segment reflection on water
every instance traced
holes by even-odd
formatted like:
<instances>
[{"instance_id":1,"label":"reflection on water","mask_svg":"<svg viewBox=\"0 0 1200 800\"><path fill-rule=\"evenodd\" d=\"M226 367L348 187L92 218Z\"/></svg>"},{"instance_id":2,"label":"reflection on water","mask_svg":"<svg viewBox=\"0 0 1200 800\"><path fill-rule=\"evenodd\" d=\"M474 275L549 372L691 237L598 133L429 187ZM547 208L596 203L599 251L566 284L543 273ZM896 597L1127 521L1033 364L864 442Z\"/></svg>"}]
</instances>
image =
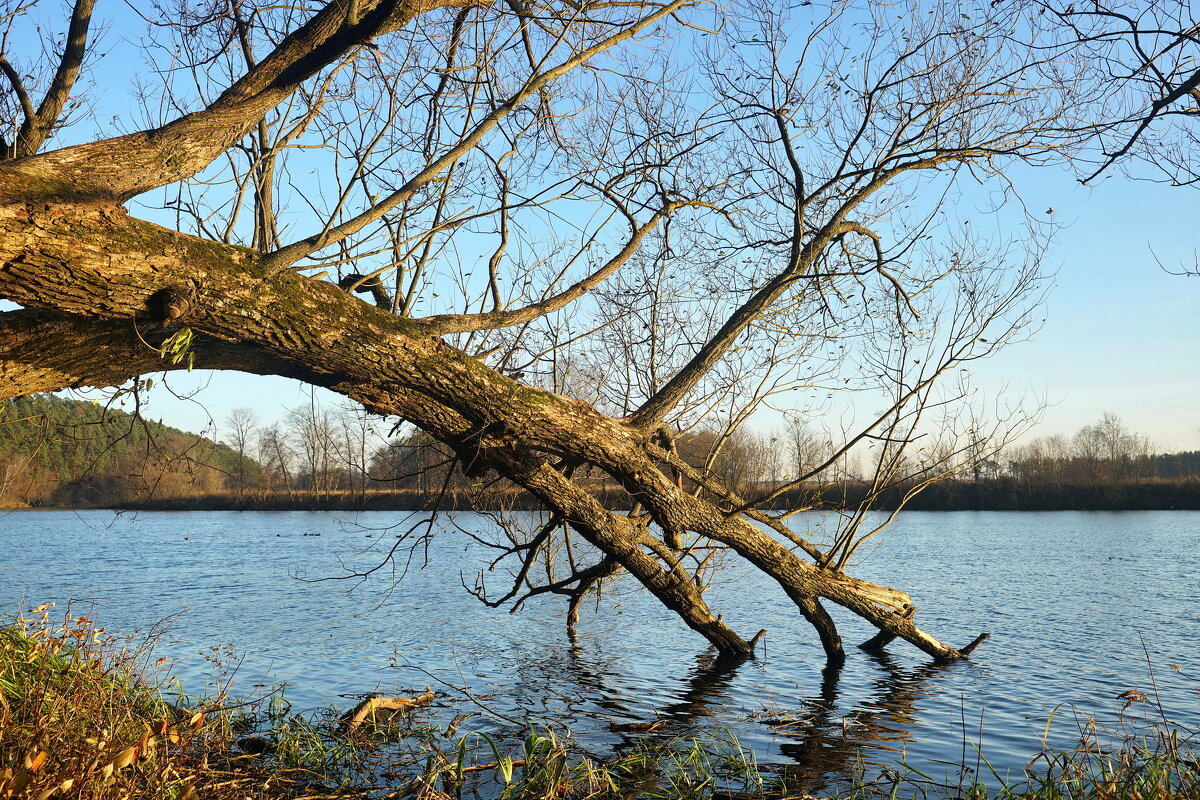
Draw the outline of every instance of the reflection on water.
<instances>
[{"instance_id":1,"label":"reflection on water","mask_svg":"<svg viewBox=\"0 0 1200 800\"><path fill-rule=\"evenodd\" d=\"M862 768L907 762L940 778L978 744L998 772L1019 772L1038 750L1046 718L1058 704L1070 704L1112 725L1121 691L1150 688L1142 639L1155 665L1159 692L1170 716L1193 729L1200 724L1200 659L1192 644L1200 633L1200 613L1194 595L1200 568L1200 514L1189 512L1106 514L914 513L855 574L912 592L924 627L945 640L964 643L986 628L994 635L970 661L938 667L901 642L880 656L853 651L842 667L827 667L815 636L778 590L756 574L732 563L714 582L710 601L739 631L770 629L759 657L736 666L717 661L700 640L636 588L607 592L599 609L586 612L574 644L566 638L561 604L533 604L516 616L484 608L460 588L481 561L479 547L462 536L439 534L398 584L381 571L364 582L297 580L297 576L323 577L372 564L397 540L390 526L405 522L402 514L246 513L140 514L29 512L0 516L0 606L84 598L95 603L98 620L115 631L148 630L158 619L183 611L158 646L161 654L182 658L178 672L188 691L202 693L213 667L196 653L229 643L243 655L238 684L283 683L296 706L347 705L369 690L398 695L432 685L447 695L434 709L448 718L476 707L452 700L467 695L517 724L492 716L473 717L466 728L520 737L523 722L567 727L585 748L599 756L629 748L641 737L629 724L662 721L660 737L689 736L725 728L780 773L794 791L819 794ZM1078 734L1064 713L1050 730L1051 745L1071 746ZM862 641L872 633L856 618L834 612L848 641ZM461 513L454 521L467 529L487 524L485 518Z\"/></svg>"},{"instance_id":2,"label":"reflection on water","mask_svg":"<svg viewBox=\"0 0 1200 800\"><path fill-rule=\"evenodd\" d=\"M936 681L949 666L930 662L907 671L888 653L874 652L865 655L880 666L881 673L872 683L869 698L843 716L840 712L839 689L843 665L830 664L823 670L819 696L806 701L807 708L794 718L763 720L786 740L780 744L780 752L790 760L782 770L786 786L800 794L817 794L831 787L825 781L826 776L834 775L841 783L863 768L892 764L903 754L905 745L915 741L913 728L919 713L918 703L924 695L926 686Z\"/></svg>"}]
</instances>

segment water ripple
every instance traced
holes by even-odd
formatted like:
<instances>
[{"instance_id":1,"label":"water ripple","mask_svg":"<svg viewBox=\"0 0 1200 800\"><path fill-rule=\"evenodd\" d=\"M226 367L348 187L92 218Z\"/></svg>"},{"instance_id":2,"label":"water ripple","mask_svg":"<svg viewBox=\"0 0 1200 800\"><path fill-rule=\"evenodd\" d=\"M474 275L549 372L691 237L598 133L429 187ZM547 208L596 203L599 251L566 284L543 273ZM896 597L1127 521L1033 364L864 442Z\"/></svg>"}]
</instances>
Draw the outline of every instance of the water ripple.
<instances>
[{"instance_id":1,"label":"water ripple","mask_svg":"<svg viewBox=\"0 0 1200 800\"><path fill-rule=\"evenodd\" d=\"M164 617L180 614L160 641L159 653L181 659L177 672L189 692L211 687L213 665L198 654L230 644L242 659L238 685L287 683L289 699L300 707L349 704L347 698L369 691L402 692L429 684L467 686L504 714L568 726L592 752L617 751L636 740L627 723L664 719L668 736L728 727L765 763L779 764L794 784L816 791L862 764L908 762L939 775L946 761L973 763L977 747L1000 773L1019 773L1038 750L1049 714L1064 705L1050 727L1050 743L1069 747L1080 735L1078 711L1114 725L1120 691L1150 688L1146 650L1164 703L1175 721L1200 728L1200 659L1193 645L1200 632L1195 593L1200 569L1200 512L908 514L888 535L889 542L856 567L855 575L908 590L921 610L920 625L947 641L964 644L984 629L994 634L971 661L942 667L927 664L919 652L896 644L889 655L874 658L854 651L841 670L827 669L815 638L774 584L734 563L716 579L709 600L742 632L770 629L758 659L732 671L718 667L699 639L634 587L606 593L601 612L585 615L574 647L565 638L562 604L538 600L517 616L485 608L461 590L480 562L480 548L449 532L438 535L400 580L387 568L364 580L309 581L375 565L396 538L387 526L404 521L399 513L190 513L22 512L0 516L0 600L12 612L18 604L81 599L113 631L148 630ZM832 609L848 643L864 640L872 633L862 621ZM487 525L486 519L462 513L456 520L465 527ZM476 729L498 731L504 725L476 718Z\"/></svg>"}]
</instances>

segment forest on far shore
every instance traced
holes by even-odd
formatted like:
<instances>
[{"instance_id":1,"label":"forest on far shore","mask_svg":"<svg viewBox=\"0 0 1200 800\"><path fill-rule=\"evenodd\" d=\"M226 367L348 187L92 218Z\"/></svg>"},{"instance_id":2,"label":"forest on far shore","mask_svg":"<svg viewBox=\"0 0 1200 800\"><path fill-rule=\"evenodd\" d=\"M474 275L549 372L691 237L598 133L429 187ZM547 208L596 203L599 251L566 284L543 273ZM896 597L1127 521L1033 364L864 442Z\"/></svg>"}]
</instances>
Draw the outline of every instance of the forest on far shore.
<instances>
[{"instance_id":1,"label":"forest on far shore","mask_svg":"<svg viewBox=\"0 0 1200 800\"><path fill-rule=\"evenodd\" d=\"M282 423L261 427L250 410L238 409L225 422L222 443L129 413L118 404L103 405L48 394L0 401L0 508L320 509L529 508L530 500L513 487L486 475L468 477L448 449L419 432L398 428L383 434L378 419L350 409L303 406L290 410ZM933 510L1200 509L1200 451L1157 453L1147 438L1131 431L1113 413L1069 436L1041 437L983 458L964 456L957 468L946 469L946 454L930 453L928 464L910 460L895 464L886 475L863 474L853 454L829 461L824 438L794 422L779 432L722 437L704 429L681 434L674 444L685 461L714 475L748 499L758 498L806 474L812 475L776 497L774 507L854 507L869 493L878 495L877 507ZM593 489L614 508L624 495L610 479L597 474Z\"/></svg>"},{"instance_id":2,"label":"forest on far shore","mask_svg":"<svg viewBox=\"0 0 1200 800\"><path fill-rule=\"evenodd\" d=\"M194 497L227 492L238 469L238 455L226 445L132 414L118 407L42 394L0 401L0 508L43 507L81 508L130 506L157 497Z\"/></svg>"}]
</instances>

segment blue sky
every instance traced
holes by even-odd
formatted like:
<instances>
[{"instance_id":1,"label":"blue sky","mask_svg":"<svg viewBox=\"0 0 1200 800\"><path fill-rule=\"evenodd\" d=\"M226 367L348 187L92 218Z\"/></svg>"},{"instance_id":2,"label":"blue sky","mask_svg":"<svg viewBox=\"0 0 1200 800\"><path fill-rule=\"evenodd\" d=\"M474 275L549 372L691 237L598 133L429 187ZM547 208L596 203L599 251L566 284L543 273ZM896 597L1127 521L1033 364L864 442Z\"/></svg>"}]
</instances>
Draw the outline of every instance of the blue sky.
<instances>
[{"instance_id":1,"label":"blue sky","mask_svg":"<svg viewBox=\"0 0 1200 800\"><path fill-rule=\"evenodd\" d=\"M1108 412L1117 413L1131 429L1148 436L1160 450L1200 449L1200 277L1175 276L1165 271L1195 264L1200 246L1200 229L1195 222L1200 192L1130 179L1116 172L1091 187L1080 186L1074 175L1062 169L1024 170L1017 185L1030 207L1054 210L1059 229L1046 266L1055 273L1053 286L1043 307L1045 322L1029 341L1014 344L974 370L981 389L1045 398L1042 420L1028 435L1070 434ZM179 401L158 390L152 392L149 413L179 427L200 431L209 424L209 415L220 424L234 407L253 406L265 422L280 417L284 408L308 401L309 389L291 380L200 372L193 376L172 375L168 383L183 392L206 386L194 401Z\"/></svg>"},{"instance_id":2,"label":"blue sky","mask_svg":"<svg viewBox=\"0 0 1200 800\"><path fill-rule=\"evenodd\" d=\"M1046 404L1042 421L1030 435L1068 434L1112 411L1132 429L1148 436L1162 450L1200 449L1200 278L1171 275L1165 270L1197 265L1200 240L1196 218L1200 192L1130 179L1114 169L1092 187L1081 187L1073 173L1061 168L1041 168L1011 173L1019 193L1031 210L1056 209L1052 219L1059 230L1046 267L1056 275L1044 309L1045 324L1031 341L1015 344L975 370L981 387L1043 397ZM175 426L198 431L223 422L233 408L251 406L265 423L281 418L284 408L308 401L309 389L293 381L199 371L193 375L173 375L167 383L185 395L204 387L194 400L179 400L159 388L150 393L148 414ZM124 125L135 124L128 114L129 61L110 57L101 60L96 77L101 96L100 111L124 109ZM102 15L121 14L105 37L105 50L122 51L119 41L138 25L122 6L109 4Z\"/></svg>"},{"instance_id":3,"label":"blue sky","mask_svg":"<svg viewBox=\"0 0 1200 800\"><path fill-rule=\"evenodd\" d=\"M1195 190L1131 180L1115 172L1093 187L1081 187L1071 174L1056 169L1030 174L1022 192L1028 203L1055 209L1055 219L1063 224L1049 258L1049 266L1056 271L1054 286L1044 306L1045 325L1029 342L1015 344L982 367L981 376L994 385L1005 381L1014 389L1043 393L1049 405L1033 435L1069 433L1109 412L1116 413L1134 430L1149 436L1163 450L1200 448L1200 278L1168 274L1167 270L1195 266L1200 239L1194 217L1200 196Z\"/></svg>"}]
</instances>

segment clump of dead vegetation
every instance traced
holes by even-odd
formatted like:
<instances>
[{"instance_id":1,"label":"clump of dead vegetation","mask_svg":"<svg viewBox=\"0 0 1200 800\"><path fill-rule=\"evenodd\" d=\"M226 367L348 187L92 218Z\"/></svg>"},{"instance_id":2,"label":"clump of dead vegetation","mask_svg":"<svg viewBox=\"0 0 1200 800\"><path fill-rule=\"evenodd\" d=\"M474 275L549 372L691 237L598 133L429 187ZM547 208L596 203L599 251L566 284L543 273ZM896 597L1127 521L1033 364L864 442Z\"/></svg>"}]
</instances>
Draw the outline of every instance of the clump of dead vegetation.
<instances>
[{"instance_id":1,"label":"clump of dead vegetation","mask_svg":"<svg viewBox=\"0 0 1200 800\"><path fill-rule=\"evenodd\" d=\"M108 634L89 617L68 615L60 621L51 621L52 604L44 604L0 627L0 798L104 800L130 798L173 800L294 797L326 791L303 740L306 731L280 726L271 749L283 746L283 758L264 759L245 744L256 739L242 735L249 727L248 707L220 697L194 701L164 699L167 678L161 671L166 659L151 663L149 642L135 647Z\"/></svg>"}]
</instances>

